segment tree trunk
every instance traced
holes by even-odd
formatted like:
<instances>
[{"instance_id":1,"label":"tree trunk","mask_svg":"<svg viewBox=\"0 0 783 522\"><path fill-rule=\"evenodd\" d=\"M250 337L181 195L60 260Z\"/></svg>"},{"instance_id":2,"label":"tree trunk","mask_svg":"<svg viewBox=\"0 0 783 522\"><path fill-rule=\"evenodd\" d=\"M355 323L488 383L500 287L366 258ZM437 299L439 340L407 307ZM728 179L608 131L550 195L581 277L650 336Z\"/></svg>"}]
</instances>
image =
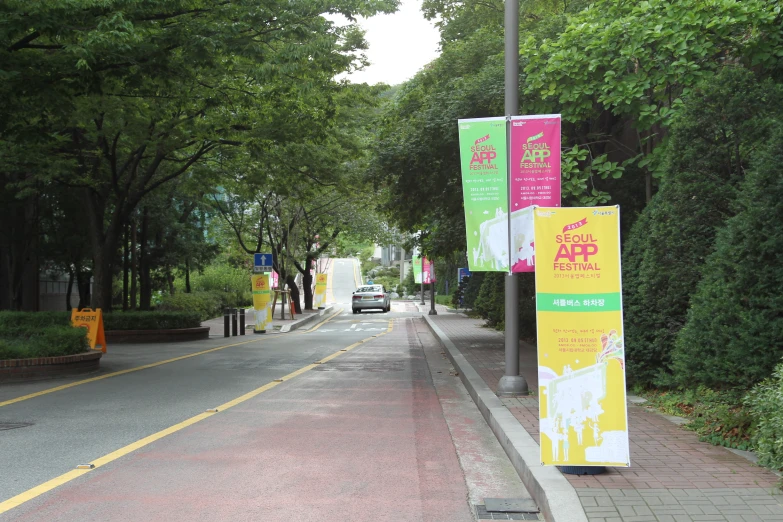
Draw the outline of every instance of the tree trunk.
<instances>
[{"instance_id":1,"label":"tree trunk","mask_svg":"<svg viewBox=\"0 0 783 522\"><path fill-rule=\"evenodd\" d=\"M79 310L89 306L91 302L90 279L91 279L90 275L77 268L76 271L77 286L79 293L79 302L77 306Z\"/></svg>"},{"instance_id":2,"label":"tree trunk","mask_svg":"<svg viewBox=\"0 0 783 522\"><path fill-rule=\"evenodd\" d=\"M130 310L136 311L137 307L137 278L138 274L137 237L137 227L134 219L131 222L131 261L130 265L131 272L130 295Z\"/></svg>"},{"instance_id":3,"label":"tree trunk","mask_svg":"<svg viewBox=\"0 0 783 522\"><path fill-rule=\"evenodd\" d=\"M146 207L143 212L141 228L141 232L139 240L139 256L140 266L139 270L140 288L140 302L139 306L140 310L148 311L151 307L151 298L152 292L150 274L151 270L148 243L148 229L149 219Z\"/></svg>"},{"instance_id":4,"label":"tree trunk","mask_svg":"<svg viewBox=\"0 0 783 522\"><path fill-rule=\"evenodd\" d=\"M293 305L295 313L301 314L300 294L294 278L291 274L286 277L286 283L290 290L290 294L291 304Z\"/></svg>"},{"instance_id":5,"label":"tree trunk","mask_svg":"<svg viewBox=\"0 0 783 522\"><path fill-rule=\"evenodd\" d=\"M192 292L191 288L190 277L190 264L189 259L186 259L185 268L185 293L190 293Z\"/></svg>"},{"instance_id":6,"label":"tree trunk","mask_svg":"<svg viewBox=\"0 0 783 522\"><path fill-rule=\"evenodd\" d=\"M174 283L175 278L173 274L169 265L166 265L165 270L167 280L169 289L169 293L173 296L175 294L175 290Z\"/></svg>"},{"instance_id":7,"label":"tree trunk","mask_svg":"<svg viewBox=\"0 0 783 522\"><path fill-rule=\"evenodd\" d=\"M71 300L74 278L74 269L69 270L69 271L69 277L67 287L65 304L66 308L66 312L71 310Z\"/></svg>"},{"instance_id":8,"label":"tree trunk","mask_svg":"<svg viewBox=\"0 0 783 522\"><path fill-rule=\"evenodd\" d=\"M129 269L130 267L128 246L129 236L129 225L127 222L124 227L123 236L123 282L122 305L122 310L124 311L128 310L129 290Z\"/></svg>"},{"instance_id":9,"label":"tree trunk","mask_svg":"<svg viewBox=\"0 0 783 522\"><path fill-rule=\"evenodd\" d=\"M305 262L305 269L302 275L303 275L304 306L306 310L313 310L313 291L312 286L313 278L311 271L313 264L313 259L309 256L307 256Z\"/></svg>"}]
</instances>

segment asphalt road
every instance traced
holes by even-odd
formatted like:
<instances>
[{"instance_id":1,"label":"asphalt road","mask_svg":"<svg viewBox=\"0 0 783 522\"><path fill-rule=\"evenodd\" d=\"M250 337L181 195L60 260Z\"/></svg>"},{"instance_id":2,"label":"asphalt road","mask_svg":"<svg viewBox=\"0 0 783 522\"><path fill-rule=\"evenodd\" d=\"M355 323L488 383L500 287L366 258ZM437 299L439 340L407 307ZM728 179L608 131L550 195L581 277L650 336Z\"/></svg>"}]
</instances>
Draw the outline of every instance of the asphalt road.
<instances>
[{"instance_id":1,"label":"asphalt road","mask_svg":"<svg viewBox=\"0 0 783 522\"><path fill-rule=\"evenodd\" d=\"M456 377L450 375L448 364L411 303L395 302L391 313L368 312L356 317L350 310L351 292L357 283L354 260L333 260L331 294L343 311L314 329L253 339L236 338L151 346L116 346L106 357L100 380L69 379L0 387L0 423L23 423L27 426L0 431L0 520L376 520L449 521L474 520L471 505L483 496L527 496L516 475ZM115 376L109 373L161 362L166 363ZM219 349L172 362L166 360L215 348ZM75 470L77 465L93 463L95 470ZM66 383L74 386L45 393Z\"/></svg>"}]
</instances>

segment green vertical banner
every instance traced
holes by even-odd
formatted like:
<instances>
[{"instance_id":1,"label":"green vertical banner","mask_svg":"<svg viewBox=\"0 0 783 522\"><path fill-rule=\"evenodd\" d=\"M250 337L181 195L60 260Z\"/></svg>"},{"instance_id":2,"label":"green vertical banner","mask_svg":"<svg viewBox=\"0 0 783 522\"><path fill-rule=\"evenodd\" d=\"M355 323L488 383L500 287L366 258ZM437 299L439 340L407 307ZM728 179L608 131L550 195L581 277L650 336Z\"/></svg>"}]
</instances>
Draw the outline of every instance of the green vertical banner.
<instances>
[{"instance_id":1,"label":"green vertical banner","mask_svg":"<svg viewBox=\"0 0 783 522\"><path fill-rule=\"evenodd\" d=\"M464 203L469 267L471 271L509 271L508 231L507 151L506 140L506 121L504 117L493 118L463 119L458 121L462 177L463 199Z\"/></svg>"},{"instance_id":2,"label":"green vertical banner","mask_svg":"<svg viewBox=\"0 0 783 522\"><path fill-rule=\"evenodd\" d=\"M414 277L414 281L417 285L422 283L422 256L412 256L412 265Z\"/></svg>"}]
</instances>

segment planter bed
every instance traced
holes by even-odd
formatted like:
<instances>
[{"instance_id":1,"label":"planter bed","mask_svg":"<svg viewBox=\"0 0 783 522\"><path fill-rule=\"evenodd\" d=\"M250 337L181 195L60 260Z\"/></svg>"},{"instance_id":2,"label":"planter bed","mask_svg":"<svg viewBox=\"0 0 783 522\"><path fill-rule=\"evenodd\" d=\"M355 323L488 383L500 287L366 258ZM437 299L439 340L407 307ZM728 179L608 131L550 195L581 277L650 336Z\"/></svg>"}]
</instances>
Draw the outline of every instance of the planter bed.
<instances>
[{"instance_id":1,"label":"planter bed","mask_svg":"<svg viewBox=\"0 0 783 522\"><path fill-rule=\"evenodd\" d=\"M204 340L209 338L210 327L195 327L191 328L150 330L110 330L105 332L106 340L109 350L112 343L135 343L176 342Z\"/></svg>"},{"instance_id":2,"label":"planter bed","mask_svg":"<svg viewBox=\"0 0 783 522\"><path fill-rule=\"evenodd\" d=\"M74 375L98 371L100 359L103 353L99 351L91 351L86 353L49 357L39 357L33 358L0 360L0 383L37 380Z\"/></svg>"}]
</instances>

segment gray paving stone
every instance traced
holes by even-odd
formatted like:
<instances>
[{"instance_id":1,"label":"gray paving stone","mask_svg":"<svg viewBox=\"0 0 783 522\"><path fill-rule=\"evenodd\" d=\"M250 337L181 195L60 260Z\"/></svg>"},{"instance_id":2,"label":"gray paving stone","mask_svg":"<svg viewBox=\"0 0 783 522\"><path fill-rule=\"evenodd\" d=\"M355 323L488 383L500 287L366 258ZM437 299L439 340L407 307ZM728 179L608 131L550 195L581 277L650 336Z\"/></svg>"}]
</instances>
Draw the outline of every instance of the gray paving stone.
<instances>
[{"instance_id":1,"label":"gray paving stone","mask_svg":"<svg viewBox=\"0 0 783 522\"><path fill-rule=\"evenodd\" d=\"M684 509L680 507L662 506L654 506L650 508L656 516L665 515L685 515L687 514Z\"/></svg>"},{"instance_id":2,"label":"gray paving stone","mask_svg":"<svg viewBox=\"0 0 783 522\"><path fill-rule=\"evenodd\" d=\"M636 515L639 516L652 516L653 514L652 510L649 507L645 506L633 506Z\"/></svg>"},{"instance_id":3,"label":"gray paving stone","mask_svg":"<svg viewBox=\"0 0 783 522\"><path fill-rule=\"evenodd\" d=\"M627 498L618 498L614 499L614 504L617 506L647 506L646 500L641 497L635 498L631 498L625 497Z\"/></svg>"},{"instance_id":4,"label":"gray paving stone","mask_svg":"<svg viewBox=\"0 0 783 522\"><path fill-rule=\"evenodd\" d=\"M618 512L614 509L609 509L605 507L595 507L591 508L585 508L585 513L589 516L603 517L618 516Z\"/></svg>"},{"instance_id":5,"label":"gray paving stone","mask_svg":"<svg viewBox=\"0 0 783 522\"><path fill-rule=\"evenodd\" d=\"M625 522L657 522L658 519L654 516L626 516L621 519Z\"/></svg>"},{"instance_id":6,"label":"gray paving stone","mask_svg":"<svg viewBox=\"0 0 783 522\"><path fill-rule=\"evenodd\" d=\"M673 516L669 515L659 515L656 517L659 522L675 522L675 520Z\"/></svg>"},{"instance_id":7,"label":"gray paving stone","mask_svg":"<svg viewBox=\"0 0 783 522\"><path fill-rule=\"evenodd\" d=\"M598 506L610 507L614 507L614 502L612 498L608 497L594 497L597 502Z\"/></svg>"},{"instance_id":8,"label":"gray paving stone","mask_svg":"<svg viewBox=\"0 0 783 522\"><path fill-rule=\"evenodd\" d=\"M579 488L575 490L580 497L584 496L587 497L609 497L607 490L600 488Z\"/></svg>"},{"instance_id":9,"label":"gray paving stone","mask_svg":"<svg viewBox=\"0 0 783 522\"><path fill-rule=\"evenodd\" d=\"M725 522L726 519L720 515L710 515L707 514L703 515L692 515L691 517L694 522Z\"/></svg>"},{"instance_id":10,"label":"gray paving stone","mask_svg":"<svg viewBox=\"0 0 783 522\"><path fill-rule=\"evenodd\" d=\"M595 497L591 497L587 496L581 497L580 495L580 501L583 507L594 507L598 505Z\"/></svg>"},{"instance_id":11,"label":"gray paving stone","mask_svg":"<svg viewBox=\"0 0 783 522\"><path fill-rule=\"evenodd\" d=\"M686 505L682 506L685 510L686 513L690 515L700 515L704 514L704 513L700 506L694 505Z\"/></svg>"}]
</instances>

